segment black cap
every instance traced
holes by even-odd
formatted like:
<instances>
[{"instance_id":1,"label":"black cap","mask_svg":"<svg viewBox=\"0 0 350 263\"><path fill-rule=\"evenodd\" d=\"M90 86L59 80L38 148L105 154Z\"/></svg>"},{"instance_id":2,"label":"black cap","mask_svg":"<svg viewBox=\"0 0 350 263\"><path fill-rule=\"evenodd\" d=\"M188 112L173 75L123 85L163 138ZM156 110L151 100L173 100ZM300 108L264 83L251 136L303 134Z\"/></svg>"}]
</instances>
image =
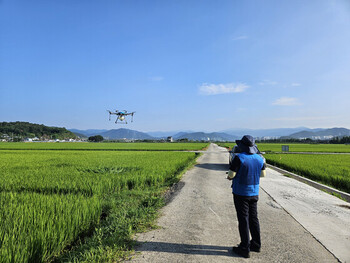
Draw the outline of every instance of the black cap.
<instances>
[{"instance_id":1,"label":"black cap","mask_svg":"<svg viewBox=\"0 0 350 263\"><path fill-rule=\"evenodd\" d=\"M248 135L244 135L241 140L236 140L236 143L242 152L244 152L252 154L259 153L259 151L255 143L255 139L252 136Z\"/></svg>"}]
</instances>

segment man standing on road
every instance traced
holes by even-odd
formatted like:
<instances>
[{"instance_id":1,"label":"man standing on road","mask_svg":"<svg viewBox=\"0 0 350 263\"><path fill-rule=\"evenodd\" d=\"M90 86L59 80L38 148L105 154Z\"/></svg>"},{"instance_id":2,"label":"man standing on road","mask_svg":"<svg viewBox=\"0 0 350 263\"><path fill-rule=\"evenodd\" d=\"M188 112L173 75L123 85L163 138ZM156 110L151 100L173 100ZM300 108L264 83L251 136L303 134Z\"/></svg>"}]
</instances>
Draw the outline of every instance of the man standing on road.
<instances>
[{"instance_id":1,"label":"man standing on road","mask_svg":"<svg viewBox=\"0 0 350 263\"><path fill-rule=\"evenodd\" d=\"M250 251L260 252L261 245L260 232L260 228L257 211L257 206L259 191L260 176L265 176L265 171L266 165L256 145L253 137L249 135L245 135L241 140L236 140L236 143L239 149L239 153L235 156L230 165L227 179L232 180L232 188L234 203L236 210L239 226L239 231L241 242L237 247L233 247L233 252L246 258L250 258ZM252 238L250 241L250 233Z\"/></svg>"}]
</instances>

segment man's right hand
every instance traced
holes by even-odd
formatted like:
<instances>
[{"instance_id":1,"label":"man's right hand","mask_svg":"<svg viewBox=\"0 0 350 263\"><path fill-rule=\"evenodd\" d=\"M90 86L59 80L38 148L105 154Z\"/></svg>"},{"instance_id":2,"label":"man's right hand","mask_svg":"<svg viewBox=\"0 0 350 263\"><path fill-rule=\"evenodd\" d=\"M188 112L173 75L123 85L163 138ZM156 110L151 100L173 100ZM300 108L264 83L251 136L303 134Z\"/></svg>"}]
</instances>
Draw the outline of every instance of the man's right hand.
<instances>
[{"instance_id":1,"label":"man's right hand","mask_svg":"<svg viewBox=\"0 0 350 263\"><path fill-rule=\"evenodd\" d=\"M227 179L230 180L232 180L235 176L236 174L237 173L231 170L228 171Z\"/></svg>"}]
</instances>

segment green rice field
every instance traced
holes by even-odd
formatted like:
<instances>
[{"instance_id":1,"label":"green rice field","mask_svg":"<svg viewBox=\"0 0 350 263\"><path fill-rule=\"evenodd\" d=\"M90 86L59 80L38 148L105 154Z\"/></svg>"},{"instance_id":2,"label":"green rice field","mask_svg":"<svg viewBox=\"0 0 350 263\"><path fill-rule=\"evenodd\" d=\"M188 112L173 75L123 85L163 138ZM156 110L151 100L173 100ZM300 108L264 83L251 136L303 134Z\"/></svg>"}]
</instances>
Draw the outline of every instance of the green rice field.
<instances>
[{"instance_id":1,"label":"green rice field","mask_svg":"<svg viewBox=\"0 0 350 263\"><path fill-rule=\"evenodd\" d=\"M338 153L350 153L350 145L340 144L313 144L291 143L259 143L257 145L260 151L265 152L282 152L282 145L288 145L289 147L289 152L315 152ZM220 143L219 145L224 147L231 148L235 146L237 144L233 143Z\"/></svg>"},{"instance_id":2,"label":"green rice field","mask_svg":"<svg viewBox=\"0 0 350 263\"><path fill-rule=\"evenodd\" d=\"M281 152L282 150L282 145L288 145L289 147L289 152L315 152L336 153L350 153L350 145L338 144L290 144L286 143L282 144L264 143L259 143L258 146L259 150L265 152Z\"/></svg>"},{"instance_id":3,"label":"green rice field","mask_svg":"<svg viewBox=\"0 0 350 263\"><path fill-rule=\"evenodd\" d=\"M26 142L28 143L20 142L16 143L0 142L0 150L66 150L126 150L149 151L172 151L176 150L180 151L191 150L201 150L208 146L208 143L149 143L145 142L125 143L110 143L106 142L100 143L78 142L37 142Z\"/></svg>"},{"instance_id":4,"label":"green rice field","mask_svg":"<svg viewBox=\"0 0 350 263\"><path fill-rule=\"evenodd\" d=\"M325 154L320 155L318 154L265 154L264 157L266 158L267 162L271 164L319 182L326 184L343 191L350 193L350 155L340 154L335 155Z\"/></svg>"},{"instance_id":5,"label":"green rice field","mask_svg":"<svg viewBox=\"0 0 350 263\"><path fill-rule=\"evenodd\" d=\"M265 152L264 156L268 163L308 178L333 187L346 192L350 193L350 153L350 145L338 144L305 144L287 143L283 144L275 143L259 143L257 146L261 152ZM296 152L295 154L282 153L282 145L289 145L289 152ZM220 146L232 148L237 144L234 143L221 143ZM297 152L303 152L310 153L310 154L297 154ZM326 154L328 153L339 153L337 154ZM312 152L317 154L311 154Z\"/></svg>"},{"instance_id":6,"label":"green rice field","mask_svg":"<svg viewBox=\"0 0 350 263\"><path fill-rule=\"evenodd\" d=\"M7 143L13 150L5 150L3 143L0 152L0 172L1 176L0 187L0 262L51 262L54 258L56 262L114 262L125 257L132 246L132 234L150 227L159 207L163 204L163 192L179 179L184 170L193 164L198 154L191 152L168 151L174 146L170 144L155 145L141 144L143 151L115 151L123 147L119 145L86 143L79 144L71 143L32 143L41 150L18 150L29 146L25 143ZM201 149L207 145L193 144L191 149ZM53 150L52 145L59 147L63 148ZM150 151L154 147L162 151ZM126 144L135 147L137 144ZM181 149L187 148L182 144Z\"/></svg>"}]
</instances>

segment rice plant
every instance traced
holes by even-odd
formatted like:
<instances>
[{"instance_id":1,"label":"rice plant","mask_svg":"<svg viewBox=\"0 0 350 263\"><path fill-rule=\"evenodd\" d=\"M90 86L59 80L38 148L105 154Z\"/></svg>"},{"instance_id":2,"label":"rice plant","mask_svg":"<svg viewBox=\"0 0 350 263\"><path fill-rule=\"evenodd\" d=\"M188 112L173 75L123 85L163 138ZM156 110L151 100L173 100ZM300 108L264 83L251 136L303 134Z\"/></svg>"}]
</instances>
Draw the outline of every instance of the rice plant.
<instances>
[{"instance_id":1,"label":"rice plant","mask_svg":"<svg viewBox=\"0 0 350 263\"><path fill-rule=\"evenodd\" d=\"M110 151L114 150L119 151L135 151L133 150L142 151L172 151L176 150L180 151L193 150L202 150L210 144L197 142L189 143L151 143L141 142L119 143L114 143L106 142L100 143L78 142L71 143L69 142L62 142L58 143L44 142L0 142L0 150L84 150L88 151L91 150L106 150Z\"/></svg>"},{"instance_id":2,"label":"rice plant","mask_svg":"<svg viewBox=\"0 0 350 263\"><path fill-rule=\"evenodd\" d=\"M334 187L340 190L350 193L350 155L346 154L339 154L335 155L325 154L320 155L312 154L265 154L264 156L269 163L314 180Z\"/></svg>"},{"instance_id":3,"label":"rice plant","mask_svg":"<svg viewBox=\"0 0 350 263\"><path fill-rule=\"evenodd\" d=\"M141 220L155 214L153 207L159 206L160 194L168 186L177 181L182 170L186 168L196 157L196 153L184 152L119 151L35 150L0 150L0 262L47 262L58 256L62 256L66 247L78 242L84 236L99 237L99 228L106 232L103 240L113 240L115 251L123 251L130 240L131 233L148 221ZM90 248L88 254L103 255L105 251L98 254L92 252L97 247L101 248L105 241L100 241ZM113 222L106 226L106 222ZM100 218L104 220L101 225ZM112 221L105 220L109 217Z\"/></svg>"}]
</instances>

